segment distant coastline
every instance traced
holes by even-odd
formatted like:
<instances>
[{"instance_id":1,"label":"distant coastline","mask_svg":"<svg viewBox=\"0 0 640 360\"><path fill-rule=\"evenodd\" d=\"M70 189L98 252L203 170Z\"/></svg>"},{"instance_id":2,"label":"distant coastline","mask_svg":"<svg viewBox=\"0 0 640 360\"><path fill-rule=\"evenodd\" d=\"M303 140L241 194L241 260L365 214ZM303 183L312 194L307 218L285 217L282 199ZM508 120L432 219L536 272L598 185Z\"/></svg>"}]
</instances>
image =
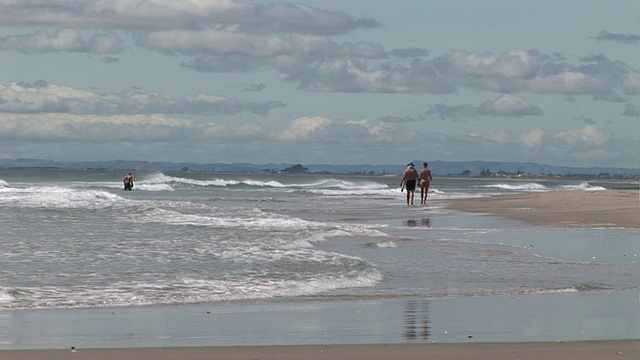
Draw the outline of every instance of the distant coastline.
<instances>
[{"instance_id":1,"label":"distant coastline","mask_svg":"<svg viewBox=\"0 0 640 360\"><path fill-rule=\"evenodd\" d=\"M318 174L365 175L381 176L400 174L405 169L405 164L391 164L381 165L361 164L355 165L345 164L341 165L331 164L308 164L274 163L262 164L240 163L210 163L156 162L129 160L91 161L60 161L41 159L0 159L0 170L72 170L95 171L164 171L219 173L295 173ZM622 180L626 181L640 179L640 169L595 167L583 168L531 163L474 161L464 162L456 162L435 160L429 162L429 166L435 176L444 176L478 178L539 179L569 178L595 180Z\"/></svg>"}]
</instances>

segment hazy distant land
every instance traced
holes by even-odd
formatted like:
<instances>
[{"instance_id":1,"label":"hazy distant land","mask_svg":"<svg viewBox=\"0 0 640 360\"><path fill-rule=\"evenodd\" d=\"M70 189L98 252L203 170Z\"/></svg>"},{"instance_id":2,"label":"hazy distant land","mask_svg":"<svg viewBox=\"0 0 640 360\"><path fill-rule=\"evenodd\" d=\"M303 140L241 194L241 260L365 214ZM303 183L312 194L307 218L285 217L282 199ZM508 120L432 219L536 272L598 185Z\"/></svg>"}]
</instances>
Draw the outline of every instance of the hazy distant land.
<instances>
[{"instance_id":1,"label":"hazy distant land","mask_svg":"<svg viewBox=\"0 0 640 360\"><path fill-rule=\"evenodd\" d=\"M98 170L165 171L224 172L248 172L252 173L271 172L281 172L288 169L304 168L304 172L319 173L381 175L402 173L407 163L378 165L364 164L346 164L342 165L324 164L312 164L274 163L262 164L240 163L214 163L156 162L125 160L95 161L60 161L41 159L0 159L0 169L21 168L32 168ZM458 162L437 160L429 162L429 167L434 175L446 175L489 176L493 175L548 176L573 176L588 175L601 178L633 179L640 177L640 168L592 167L586 168L548 165L528 162L524 163L511 162L473 161ZM419 167L423 160L411 160Z\"/></svg>"}]
</instances>

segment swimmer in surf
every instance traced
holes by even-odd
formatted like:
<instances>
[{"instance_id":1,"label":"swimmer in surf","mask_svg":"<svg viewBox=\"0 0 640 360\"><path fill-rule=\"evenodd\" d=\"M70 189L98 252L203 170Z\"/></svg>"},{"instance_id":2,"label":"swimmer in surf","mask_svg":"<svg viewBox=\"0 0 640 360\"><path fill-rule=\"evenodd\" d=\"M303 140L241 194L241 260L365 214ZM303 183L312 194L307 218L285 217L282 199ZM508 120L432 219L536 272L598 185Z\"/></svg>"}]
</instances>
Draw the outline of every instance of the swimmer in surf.
<instances>
[{"instance_id":1,"label":"swimmer in surf","mask_svg":"<svg viewBox=\"0 0 640 360\"><path fill-rule=\"evenodd\" d=\"M124 190L132 190L133 186L134 186L133 181L133 177L130 171L124 178L123 180L124 186Z\"/></svg>"}]
</instances>

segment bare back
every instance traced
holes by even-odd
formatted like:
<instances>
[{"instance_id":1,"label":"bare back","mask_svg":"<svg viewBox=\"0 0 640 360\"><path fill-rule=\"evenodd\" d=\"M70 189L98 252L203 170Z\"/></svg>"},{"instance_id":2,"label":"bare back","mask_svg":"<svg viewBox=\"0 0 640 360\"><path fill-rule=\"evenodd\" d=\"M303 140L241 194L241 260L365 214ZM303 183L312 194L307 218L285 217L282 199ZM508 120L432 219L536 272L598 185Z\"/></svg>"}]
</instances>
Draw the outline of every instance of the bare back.
<instances>
[{"instance_id":1,"label":"bare back","mask_svg":"<svg viewBox=\"0 0 640 360\"><path fill-rule=\"evenodd\" d=\"M425 181L428 183L430 182L432 178L430 170L427 168L423 168L420 172L419 178L421 181Z\"/></svg>"},{"instance_id":2,"label":"bare back","mask_svg":"<svg viewBox=\"0 0 640 360\"><path fill-rule=\"evenodd\" d=\"M402 181L417 181L419 177L419 175L416 169L412 167L411 168L407 168L404 172Z\"/></svg>"}]
</instances>

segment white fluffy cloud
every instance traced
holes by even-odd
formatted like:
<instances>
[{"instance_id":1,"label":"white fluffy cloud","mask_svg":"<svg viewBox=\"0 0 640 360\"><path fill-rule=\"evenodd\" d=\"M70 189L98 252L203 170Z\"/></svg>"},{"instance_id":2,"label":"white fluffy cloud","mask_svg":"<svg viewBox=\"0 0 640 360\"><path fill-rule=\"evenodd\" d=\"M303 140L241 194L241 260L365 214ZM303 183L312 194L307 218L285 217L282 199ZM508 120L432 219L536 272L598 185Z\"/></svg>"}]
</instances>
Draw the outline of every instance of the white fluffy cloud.
<instances>
[{"instance_id":1,"label":"white fluffy cloud","mask_svg":"<svg viewBox=\"0 0 640 360\"><path fill-rule=\"evenodd\" d=\"M111 149L118 151L123 142L138 143L141 158L163 153L207 160L211 152L236 160L243 153L253 161L264 154L266 161L291 156L291 143L304 142L305 151L294 156L348 162L392 161L394 150L406 148L407 142L419 141L424 151L444 159L483 158L500 160L499 156L535 161L556 156L559 162L570 153L589 154L613 163L638 146L612 134L638 138L630 129L639 116L640 72L634 64L615 59L626 56L618 48L637 44L638 35L602 32L590 40L584 33L582 39L595 45L593 54L560 54L497 39L474 45L474 50L446 48L429 33L419 39L406 33L408 26L398 26L393 16L384 17L388 24L338 11L291 2L223 0L0 0L0 52L13 68L4 72L6 81L0 85L0 134L3 138L0 153L27 156L54 149L54 144L76 144L80 152L91 147L96 155ZM589 117L586 127L571 129L562 124ZM152 91L117 91L139 85ZM369 107L364 96L352 93L374 93ZM536 125L551 124L548 128L530 128L535 115ZM285 115L281 98L292 103ZM403 48L387 48L396 38ZM509 122L504 131L505 118L528 119ZM37 146L17 140L35 139ZM437 116L461 121L437 121ZM435 131L450 131L461 135L447 135ZM423 114L425 104L435 104ZM308 94L312 92L340 93L336 94ZM482 122L466 121L482 117ZM597 41L610 43L599 47Z\"/></svg>"},{"instance_id":2,"label":"white fluffy cloud","mask_svg":"<svg viewBox=\"0 0 640 360\"><path fill-rule=\"evenodd\" d=\"M288 127L275 136L278 140L289 141L298 141L308 139L312 133L323 130L326 127L332 122L328 119L323 117L306 117L297 119L290 123Z\"/></svg>"},{"instance_id":3,"label":"white fluffy cloud","mask_svg":"<svg viewBox=\"0 0 640 360\"><path fill-rule=\"evenodd\" d=\"M174 118L164 115L113 115L109 116L56 114L0 114L0 153L40 155L47 157L64 153L63 147L77 149L77 160L114 158L133 158L176 161L180 158L191 158L197 162L204 162L239 156L244 160L256 163L267 162L275 156L283 156L298 162L318 162L318 157L329 163L396 163L398 154L388 148L406 149L407 141L420 143L420 151L434 158L446 156L451 159L468 160L487 158L498 161L508 161L515 155L521 161L552 163L572 155L576 165L580 164L589 165L592 160L581 156L587 153L599 155L598 159L612 164L623 163L630 149L638 145L612 138L602 130L592 125L555 133L540 129L517 132L502 131L454 136L441 133L410 130L380 122L372 122L367 119L339 122L322 117L305 117L292 120L285 129L276 131L254 122L230 124ZM293 142L304 143L304 147L291 152ZM64 159L75 159L67 154Z\"/></svg>"},{"instance_id":4,"label":"white fluffy cloud","mask_svg":"<svg viewBox=\"0 0 640 360\"><path fill-rule=\"evenodd\" d=\"M571 145L578 144L596 145L600 145L607 141L610 136L602 131L595 125L589 125L579 129L573 129L556 134L554 138L561 140Z\"/></svg>"},{"instance_id":5,"label":"white fluffy cloud","mask_svg":"<svg viewBox=\"0 0 640 360\"><path fill-rule=\"evenodd\" d=\"M291 3L278 3L259 5L230 0L203 0L189 1L167 0L53 0L1 0L0 5L0 22L6 26L41 26L113 29L134 30L182 29L198 27L241 26L250 32L281 31L340 34L360 28L377 27L378 23L372 19L356 19L340 11L332 11Z\"/></svg>"},{"instance_id":6,"label":"white fluffy cloud","mask_svg":"<svg viewBox=\"0 0 640 360\"><path fill-rule=\"evenodd\" d=\"M430 114L437 114L442 118L451 118L478 117L482 116L493 117L499 116L504 117L510 117L533 116L542 115L543 111L538 107L534 105L521 96L505 94L494 100L487 101L477 106L469 104L454 106L448 106L444 104L435 104L425 113Z\"/></svg>"},{"instance_id":7,"label":"white fluffy cloud","mask_svg":"<svg viewBox=\"0 0 640 360\"><path fill-rule=\"evenodd\" d=\"M51 36L43 31L0 38L0 50L46 52L59 51L113 54L125 50L120 35L127 34L133 37L135 45L169 54L192 56L178 63L186 68L204 72L248 72L268 69L281 73L286 80L297 84L300 89L325 92L416 93L444 94L469 89L506 94L526 92L574 95L594 95L601 99L620 99L616 94L639 95L638 70L619 61L612 61L603 56L580 57L589 64L572 64L557 55L550 55L536 50L510 49L499 55L488 52L458 50L430 59L430 51L421 48L389 49L371 42L337 43L330 36L380 26L374 19L359 19L339 11L327 10L291 3L254 4L231 0L187 1L165 0L33 0L0 1L0 23L6 26L24 26L61 27ZM74 28L101 31L87 41ZM608 40L613 34L599 35L598 40Z\"/></svg>"},{"instance_id":8,"label":"white fluffy cloud","mask_svg":"<svg viewBox=\"0 0 640 360\"><path fill-rule=\"evenodd\" d=\"M168 96L156 93L128 92L104 94L48 83L41 80L33 84L15 83L5 86L0 85L0 112L15 113L44 113L48 112L78 114L151 114L155 113L170 114L221 115L231 115L246 112L262 115L268 114L272 109L285 106L282 102L272 101L257 103L228 98L227 97L200 93L193 96L181 99L175 99Z\"/></svg>"},{"instance_id":9,"label":"white fluffy cloud","mask_svg":"<svg viewBox=\"0 0 640 360\"><path fill-rule=\"evenodd\" d=\"M0 114L0 136L5 140L28 139L47 142L72 141L85 143L104 142L133 141L139 142L160 141L182 136L185 128L194 128L195 124L188 120L173 119L160 115L145 116L139 115L124 115L109 116L54 114ZM193 131L195 135L199 131Z\"/></svg>"},{"instance_id":10,"label":"white fluffy cloud","mask_svg":"<svg viewBox=\"0 0 640 360\"><path fill-rule=\"evenodd\" d=\"M83 52L105 54L113 54L123 52L123 42L114 32L104 33L97 33L92 36L89 41L85 41L79 32L73 29L64 28L56 31L50 35L41 30L29 34L8 36L0 37L0 50L13 50L23 52Z\"/></svg>"}]
</instances>

